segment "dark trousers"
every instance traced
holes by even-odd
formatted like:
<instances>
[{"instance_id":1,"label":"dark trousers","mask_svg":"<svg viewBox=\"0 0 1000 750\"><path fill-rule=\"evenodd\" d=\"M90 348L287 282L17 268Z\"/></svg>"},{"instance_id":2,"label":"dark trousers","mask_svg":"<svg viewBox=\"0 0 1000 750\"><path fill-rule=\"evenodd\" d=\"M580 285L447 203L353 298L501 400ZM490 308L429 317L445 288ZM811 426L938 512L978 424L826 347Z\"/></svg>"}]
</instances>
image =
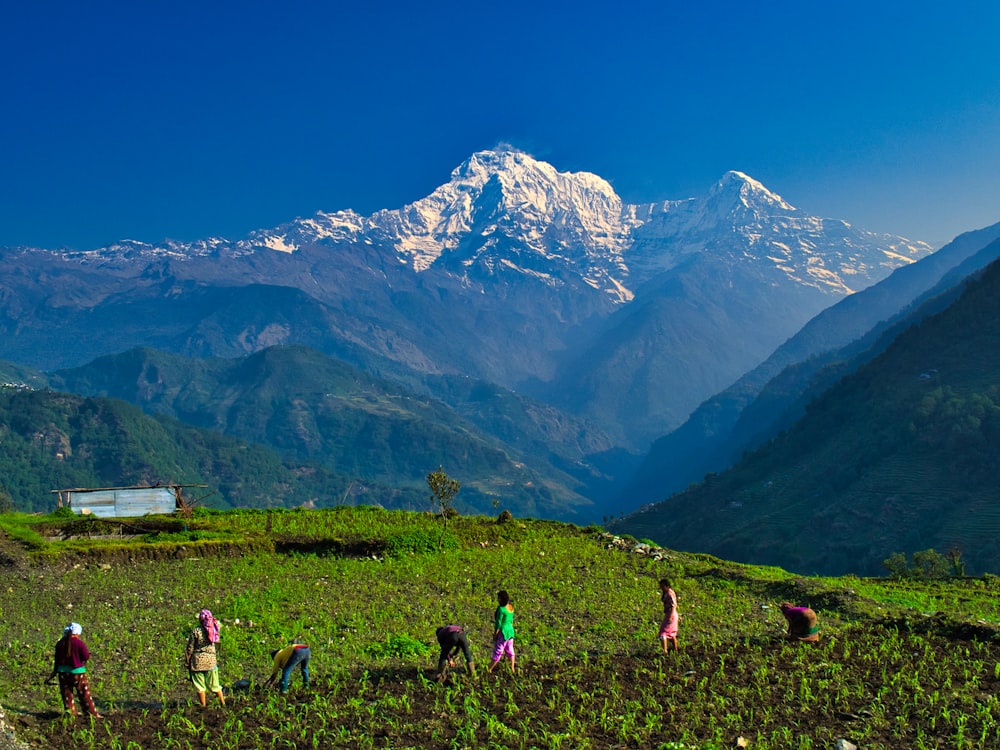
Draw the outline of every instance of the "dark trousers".
<instances>
[{"instance_id":1,"label":"dark trousers","mask_svg":"<svg viewBox=\"0 0 1000 750\"><path fill-rule=\"evenodd\" d=\"M438 665L438 672L443 672L451 655L461 650L467 663L472 663L472 658L471 651L467 636L463 630L454 631L450 631L445 628L442 628L437 631L437 639L441 648Z\"/></svg>"}]
</instances>

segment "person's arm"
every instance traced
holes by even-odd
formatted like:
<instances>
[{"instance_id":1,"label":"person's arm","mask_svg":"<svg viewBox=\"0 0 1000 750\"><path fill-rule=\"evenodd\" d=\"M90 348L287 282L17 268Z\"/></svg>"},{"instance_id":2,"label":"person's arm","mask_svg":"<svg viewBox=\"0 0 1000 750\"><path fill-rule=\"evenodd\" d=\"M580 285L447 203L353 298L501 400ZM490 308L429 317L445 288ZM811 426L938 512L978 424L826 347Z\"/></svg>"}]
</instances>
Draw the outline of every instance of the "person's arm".
<instances>
[{"instance_id":1,"label":"person's arm","mask_svg":"<svg viewBox=\"0 0 1000 750\"><path fill-rule=\"evenodd\" d=\"M275 679L279 676L284 666L291 654L291 650L294 649L294 646L288 648L279 650L275 655L273 662L271 674L263 685L267 686L273 683Z\"/></svg>"},{"instance_id":2,"label":"person's arm","mask_svg":"<svg viewBox=\"0 0 1000 750\"><path fill-rule=\"evenodd\" d=\"M53 660L53 665L51 673L45 681L47 684L56 676L58 672L59 654L59 645L58 642L54 649Z\"/></svg>"},{"instance_id":3,"label":"person's arm","mask_svg":"<svg viewBox=\"0 0 1000 750\"><path fill-rule=\"evenodd\" d=\"M192 659L196 646L197 631L192 631L186 644L185 651L185 665L190 672L191 669Z\"/></svg>"}]
</instances>

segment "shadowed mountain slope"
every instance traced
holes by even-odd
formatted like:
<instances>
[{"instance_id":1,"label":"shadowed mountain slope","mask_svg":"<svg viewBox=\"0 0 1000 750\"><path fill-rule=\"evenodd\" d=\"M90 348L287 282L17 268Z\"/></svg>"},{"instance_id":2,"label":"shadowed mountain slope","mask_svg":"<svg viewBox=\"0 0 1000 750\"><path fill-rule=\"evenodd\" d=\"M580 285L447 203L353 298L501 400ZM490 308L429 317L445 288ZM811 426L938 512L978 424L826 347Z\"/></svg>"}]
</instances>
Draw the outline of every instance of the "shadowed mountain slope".
<instances>
[{"instance_id":1,"label":"shadowed mountain slope","mask_svg":"<svg viewBox=\"0 0 1000 750\"><path fill-rule=\"evenodd\" d=\"M934 254L899 269L883 281L846 298L817 315L766 360L723 391L702 403L680 427L655 442L618 502L625 508L659 500L700 480L708 473L722 471L737 461L743 452L765 442L800 417L805 404L847 373L883 350L901 326L913 323L911 316L922 307L921 316L935 312L960 292L962 281L1000 256L1000 223L988 228L962 235ZM923 304L936 297L938 302Z\"/></svg>"},{"instance_id":2,"label":"shadowed mountain slope","mask_svg":"<svg viewBox=\"0 0 1000 750\"><path fill-rule=\"evenodd\" d=\"M883 353L809 403L804 417L787 431L722 474L625 518L618 528L671 546L723 555L743 561L778 565L804 573L876 573L890 553L931 549L960 551L972 572L1000 570L1000 505L997 501L997 477L1000 470L1000 263L996 262L968 283L959 300L901 333Z\"/></svg>"}]
</instances>

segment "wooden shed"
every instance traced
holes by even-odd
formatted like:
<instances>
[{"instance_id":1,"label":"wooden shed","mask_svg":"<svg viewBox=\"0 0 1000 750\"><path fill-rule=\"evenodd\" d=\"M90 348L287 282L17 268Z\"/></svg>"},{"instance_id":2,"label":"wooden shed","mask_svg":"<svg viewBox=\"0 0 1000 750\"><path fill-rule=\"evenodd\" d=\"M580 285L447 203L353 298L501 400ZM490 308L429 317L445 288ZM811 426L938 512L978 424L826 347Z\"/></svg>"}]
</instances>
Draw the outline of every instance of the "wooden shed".
<instances>
[{"instance_id":1,"label":"wooden shed","mask_svg":"<svg viewBox=\"0 0 1000 750\"><path fill-rule=\"evenodd\" d=\"M104 518L129 517L160 514L170 514L185 504L182 494L182 488L205 485L159 485L109 488L81 488L54 490L58 495L58 507L70 507L74 513Z\"/></svg>"}]
</instances>

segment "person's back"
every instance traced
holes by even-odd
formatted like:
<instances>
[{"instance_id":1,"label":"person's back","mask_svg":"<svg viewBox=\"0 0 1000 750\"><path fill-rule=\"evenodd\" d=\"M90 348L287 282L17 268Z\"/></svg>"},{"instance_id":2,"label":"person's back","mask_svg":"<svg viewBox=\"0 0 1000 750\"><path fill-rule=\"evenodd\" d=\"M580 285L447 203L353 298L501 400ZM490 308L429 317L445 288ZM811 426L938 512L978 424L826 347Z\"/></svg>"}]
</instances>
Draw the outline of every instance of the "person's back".
<instances>
[{"instance_id":1,"label":"person's back","mask_svg":"<svg viewBox=\"0 0 1000 750\"><path fill-rule=\"evenodd\" d=\"M786 602L780 606L788 624L787 639L792 640L813 642L819 640L818 620L814 611L808 607L798 607Z\"/></svg>"}]
</instances>

